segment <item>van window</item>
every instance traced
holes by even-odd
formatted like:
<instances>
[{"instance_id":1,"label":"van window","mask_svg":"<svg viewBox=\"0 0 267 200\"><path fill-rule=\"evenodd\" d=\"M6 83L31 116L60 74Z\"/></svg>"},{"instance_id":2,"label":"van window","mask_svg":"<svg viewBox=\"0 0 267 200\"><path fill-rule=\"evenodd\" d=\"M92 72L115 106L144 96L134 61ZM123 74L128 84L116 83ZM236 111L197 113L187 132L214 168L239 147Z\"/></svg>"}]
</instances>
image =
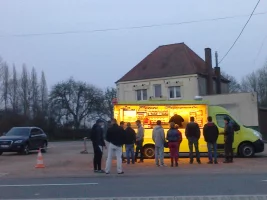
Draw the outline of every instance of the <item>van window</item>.
<instances>
[{"instance_id":1,"label":"van window","mask_svg":"<svg viewBox=\"0 0 267 200\"><path fill-rule=\"evenodd\" d=\"M229 118L232 123L236 123L229 115L225 114L217 114L216 116L216 120L219 127L224 128L225 126L224 119L225 117L229 117Z\"/></svg>"}]
</instances>

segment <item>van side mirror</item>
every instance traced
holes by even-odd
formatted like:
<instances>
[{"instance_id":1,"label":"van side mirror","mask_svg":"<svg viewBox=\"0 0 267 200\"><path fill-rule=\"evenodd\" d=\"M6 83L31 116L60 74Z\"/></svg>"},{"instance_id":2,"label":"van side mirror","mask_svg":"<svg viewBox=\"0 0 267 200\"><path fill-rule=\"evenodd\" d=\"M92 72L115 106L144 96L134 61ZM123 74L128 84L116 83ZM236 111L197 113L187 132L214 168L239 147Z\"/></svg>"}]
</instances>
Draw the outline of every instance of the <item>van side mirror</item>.
<instances>
[{"instance_id":1,"label":"van side mirror","mask_svg":"<svg viewBox=\"0 0 267 200\"><path fill-rule=\"evenodd\" d=\"M234 123L233 126L233 128L235 132L240 130L240 126L236 123Z\"/></svg>"}]
</instances>

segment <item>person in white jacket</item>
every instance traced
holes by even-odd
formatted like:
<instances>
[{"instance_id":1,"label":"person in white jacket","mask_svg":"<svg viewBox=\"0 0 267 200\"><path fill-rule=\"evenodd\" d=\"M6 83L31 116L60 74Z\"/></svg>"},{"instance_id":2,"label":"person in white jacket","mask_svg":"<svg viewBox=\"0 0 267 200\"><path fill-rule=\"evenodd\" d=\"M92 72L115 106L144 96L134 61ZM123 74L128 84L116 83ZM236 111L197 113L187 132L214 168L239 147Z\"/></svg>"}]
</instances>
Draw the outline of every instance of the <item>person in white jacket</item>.
<instances>
[{"instance_id":1,"label":"person in white jacket","mask_svg":"<svg viewBox=\"0 0 267 200\"><path fill-rule=\"evenodd\" d=\"M164 151L165 135L164 130L161 125L161 121L159 119L157 122L157 126L153 129L152 136L152 138L155 144L155 162L157 166L167 166L164 163ZM160 165L159 163L160 160Z\"/></svg>"}]
</instances>

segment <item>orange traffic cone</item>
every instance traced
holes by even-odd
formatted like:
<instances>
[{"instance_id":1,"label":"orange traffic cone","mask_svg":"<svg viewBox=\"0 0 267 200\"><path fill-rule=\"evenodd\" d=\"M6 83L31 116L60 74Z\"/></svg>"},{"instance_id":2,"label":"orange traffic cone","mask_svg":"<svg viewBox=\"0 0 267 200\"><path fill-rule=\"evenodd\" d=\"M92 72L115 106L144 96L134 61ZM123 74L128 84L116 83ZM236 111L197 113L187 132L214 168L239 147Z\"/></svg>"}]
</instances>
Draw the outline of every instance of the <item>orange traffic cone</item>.
<instances>
[{"instance_id":1,"label":"orange traffic cone","mask_svg":"<svg viewBox=\"0 0 267 200\"><path fill-rule=\"evenodd\" d=\"M36 168L45 168L43 160L43 155L42 157L41 149L39 149L37 159L37 163L35 167Z\"/></svg>"}]
</instances>

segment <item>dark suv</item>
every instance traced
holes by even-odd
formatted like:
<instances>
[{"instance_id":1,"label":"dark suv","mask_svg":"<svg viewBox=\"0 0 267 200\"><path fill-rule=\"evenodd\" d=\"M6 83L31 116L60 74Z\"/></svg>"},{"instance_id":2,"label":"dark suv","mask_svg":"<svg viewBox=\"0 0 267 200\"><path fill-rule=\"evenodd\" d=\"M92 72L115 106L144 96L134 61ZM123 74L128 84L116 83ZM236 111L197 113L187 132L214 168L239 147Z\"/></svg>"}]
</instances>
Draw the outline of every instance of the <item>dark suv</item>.
<instances>
[{"instance_id":1,"label":"dark suv","mask_svg":"<svg viewBox=\"0 0 267 200\"><path fill-rule=\"evenodd\" d=\"M5 135L0 137L0 155L2 155L4 151L5 152L16 152L21 153L26 155L29 154L29 151L34 150L38 150L40 147L42 151L44 154L47 150L48 142L47 136L42 129L41 129L37 127L13 127L12 129L8 131Z\"/></svg>"}]
</instances>

